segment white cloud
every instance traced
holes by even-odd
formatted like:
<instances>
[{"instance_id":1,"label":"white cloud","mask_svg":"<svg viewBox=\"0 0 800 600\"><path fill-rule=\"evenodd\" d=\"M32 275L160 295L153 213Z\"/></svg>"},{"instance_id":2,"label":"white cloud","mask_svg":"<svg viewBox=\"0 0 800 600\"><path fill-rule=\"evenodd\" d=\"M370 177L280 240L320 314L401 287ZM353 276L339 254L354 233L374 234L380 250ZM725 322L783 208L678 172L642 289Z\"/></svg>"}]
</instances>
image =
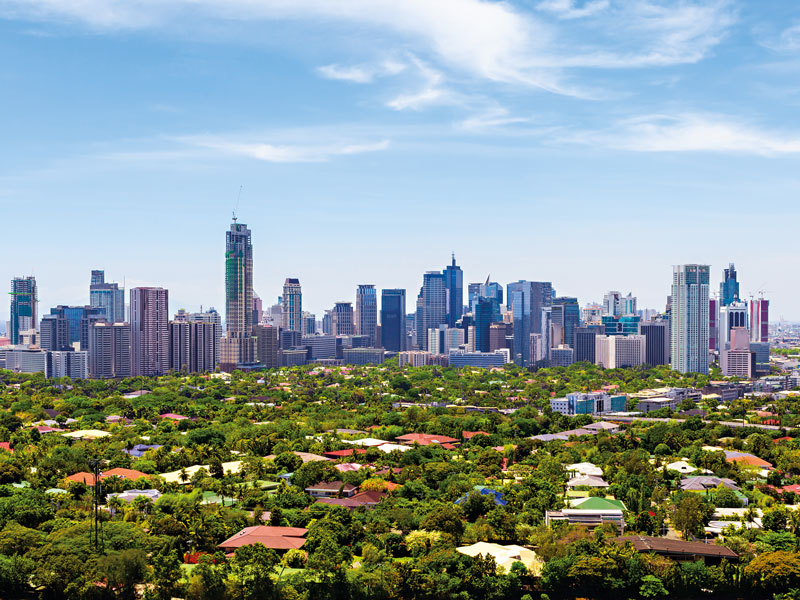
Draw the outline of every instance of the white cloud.
<instances>
[{"instance_id":1,"label":"white cloud","mask_svg":"<svg viewBox=\"0 0 800 600\"><path fill-rule=\"evenodd\" d=\"M191 146L209 149L226 155L247 157L267 162L282 163L323 162L337 156L351 155L386 150L389 146L389 140L366 143L340 143L324 145L277 145L259 142L233 140L220 137L186 137L177 139Z\"/></svg>"},{"instance_id":2,"label":"white cloud","mask_svg":"<svg viewBox=\"0 0 800 600\"><path fill-rule=\"evenodd\" d=\"M767 41L762 44L773 50L780 52L795 52L800 50L800 24L795 24L783 30L777 39Z\"/></svg>"},{"instance_id":3,"label":"white cloud","mask_svg":"<svg viewBox=\"0 0 800 600\"><path fill-rule=\"evenodd\" d=\"M507 126L516 124L527 123L530 119L523 117L517 117L511 116L510 112L504 107L495 106L473 115L465 119L456 125L461 129L471 131L479 131Z\"/></svg>"},{"instance_id":4,"label":"white cloud","mask_svg":"<svg viewBox=\"0 0 800 600\"><path fill-rule=\"evenodd\" d=\"M609 6L609 0L596 0L586 1L582 6L576 6L576 0L546 0L537 4L537 9L554 14L561 19L572 19L592 16L606 10Z\"/></svg>"},{"instance_id":5,"label":"white cloud","mask_svg":"<svg viewBox=\"0 0 800 600\"><path fill-rule=\"evenodd\" d=\"M422 81L421 87L414 91L401 94L386 102L386 106L395 110L418 110L436 104L450 104L457 103L457 95L443 87L444 77L442 73L432 68L415 56L410 55L409 60L416 68Z\"/></svg>"},{"instance_id":6,"label":"white cloud","mask_svg":"<svg viewBox=\"0 0 800 600\"><path fill-rule=\"evenodd\" d=\"M406 69L406 65L396 61L387 60L376 64L345 66L334 64L319 67L318 72L328 79L348 81L356 83L369 83L380 77L396 75L402 72Z\"/></svg>"},{"instance_id":7,"label":"white cloud","mask_svg":"<svg viewBox=\"0 0 800 600\"><path fill-rule=\"evenodd\" d=\"M685 113L674 115L647 115L619 122L610 130L579 133L564 137L563 141L602 146L625 150L648 152L718 152L752 154L765 156L800 153L800 135L789 135L760 129L722 115Z\"/></svg>"}]
</instances>

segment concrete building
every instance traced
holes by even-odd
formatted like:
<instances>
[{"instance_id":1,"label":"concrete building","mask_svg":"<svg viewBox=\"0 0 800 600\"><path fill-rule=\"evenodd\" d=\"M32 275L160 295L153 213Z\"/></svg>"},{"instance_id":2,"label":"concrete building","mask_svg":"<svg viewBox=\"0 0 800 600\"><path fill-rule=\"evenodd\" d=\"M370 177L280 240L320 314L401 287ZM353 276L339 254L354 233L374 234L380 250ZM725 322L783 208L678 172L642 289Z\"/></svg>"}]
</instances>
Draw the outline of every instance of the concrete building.
<instances>
[{"instance_id":1,"label":"concrete building","mask_svg":"<svg viewBox=\"0 0 800 600\"><path fill-rule=\"evenodd\" d=\"M423 284L417 297L415 322L416 344L418 349L427 350L428 330L437 328L441 325L447 323L447 305L448 293L445 274L437 271L431 271L423 274Z\"/></svg>"},{"instance_id":2,"label":"concrete building","mask_svg":"<svg viewBox=\"0 0 800 600\"><path fill-rule=\"evenodd\" d=\"M765 343L769 343L769 300L762 298L751 300L750 306L751 310L750 315L751 341Z\"/></svg>"},{"instance_id":3,"label":"concrete building","mask_svg":"<svg viewBox=\"0 0 800 600\"><path fill-rule=\"evenodd\" d=\"M258 325L254 327L254 332L257 342L257 352L258 362L263 365L265 369L271 369L280 367L279 352L279 327L275 325Z\"/></svg>"},{"instance_id":4,"label":"concrete building","mask_svg":"<svg viewBox=\"0 0 800 600\"><path fill-rule=\"evenodd\" d=\"M94 378L117 378L128 377L132 375L131 358L131 329L129 323L118 323L112 324L105 322L97 322L92 324L90 331L90 348L88 352L88 363L89 375Z\"/></svg>"},{"instance_id":5,"label":"concrete building","mask_svg":"<svg viewBox=\"0 0 800 600\"><path fill-rule=\"evenodd\" d=\"M448 354L449 366L458 368L467 367L478 367L482 368L501 367L510 361L510 357L508 351L499 350L491 353L455 351Z\"/></svg>"},{"instance_id":6,"label":"concrete building","mask_svg":"<svg viewBox=\"0 0 800 600\"><path fill-rule=\"evenodd\" d=\"M596 364L608 369L633 367L645 364L646 352L646 337L641 335L621 336L613 336L597 335L596 340Z\"/></svg>"},{"instance_id":7,"label":"concrete building","mask_svg":"<svg viewBox=\"0 0 800 600\"><path fill-rule=\"evenodd\" d=\"M47 377L56 378L69 377L72 379L85 379L89 377L88 368L88 351L53 351L46 353L46 369L45 373Z\"/></svg>"},{"instance_id":8,"label":"concrete building","mask_svg":"<svg viewBox=\"0 0 800 600\"><path fill-rule=\"evenodd\" d=\"M575 359L574 361L575 352L572 348L565 344L562 344L550 350L550 367L567 367L575 363Z\"/></svg>"},{"instance_id":9,"label":"concrete building","mask_svg":"<svg viewBox=\"0 0 800 600\"><path fill-rule=\"evenodd\" d=\"M226 234L225 272L226 324L227 329L220 345L220 366L223 371L230 372L237 368L250 366L257 363L257 343L253 333L254 324L253 279L253 253L251 232L246 224L239 224L234 216L233 222Z\"/></svg>"},{"instance_id":10,"label":"concrete building","mask_svg":"<svg viewBox=\"0 0 800 600\"><path fill-rule=\"evenodd\" d=\"M282 325L283 329L302 332L302 289L298 278L287 278L285 281L281 298L282 304Z\"/></svg>"},{"instance_id":11,"label":"concrete building","mask_svg":"<svg viewBox=\"0 0 800 600\"><path fill-rule=\"evenodd\" d=\"M385 351L381 348L344 348L342 352L344 363L354 365L383 364L385 357Z\"/></svg>"},{"instance_id":12,"label":"concrete building","mask_svg":"<svg viewBox=\"0 0 800 600\"><path fill-rule=\"evenodd\" d=\"M728 348L731 340L731 331L735 328L748 328L748 322L747 307L746 303L738 300L733 300L729 304L720 306L719 310L718 325L718 349L722 351Z\"/></svg>"},{"instance_id":13,"label":"concrete building","mask_svg":"<svg viewBox=\"0 0 800 600\"><path fill-rule=\"evenodd\" d=\"M403 351L398 353L398 365L401 367L405 366L420 367L428 365L431 357L431 353L426 351Z\"/></svg>"},{"instance_id":14,"label":"concrete building","mask_svg":"<svg viewBox=\"0 0 800 600\"><path fill-rule=\"evenodd\" d=\"M550 402L551 409L564 415L573 416L584 414L590 415L595 414L601 414L609 412L621 412L626 410L627 404L627 397L624 395L611 395L605 392L596 391L583 393L579 392L567 394L567 397L552 399Z\"/></svg>"},{"instance_id":15,"label":"concrete building","mask_svg":"<svg viewBox=\"0 0 800 600\"><path fill-rule=\"evenodd\" d=\"M653 366L665 365L670 364L669 347L670 340L669 331L669 325L668 321L649 321L641 324L640 329L641 333L645 338L645 364Z\"/></svg>"},{"instance_id":16,"label":"concrete building","mask_svg":"<svg viewBox=\"0 0 800 600\"><path fill-rule=\"evenodd\" d=\"M708 373L709 350L709 265L688 264L674 266L670 305L671 317L671 365L673 369L682 373L696 372L704 374Z\"/></svg>"},{"instance_id":17,"label":"concrete building","mask_svg":"<svg viewBox=\"0 0 800 600\"><path fill-rule=\"evenodd\" d=\"M513 326L509 323L497 322L499 323L491 323L489 330L489 352L494 352L500 349L506 349L513 350Z\"/></svg>"},{"instance_id":18,"label":"concrete building","mask_svg":"<svg viewBox=\"0 0 800 600\"><path fill-rule=\"evenodd\" d=\"M169 370L169 335L168 290L149 286L130 289L131 333L132 363L133 375L156 376L164 374Z\"/></svg>"},{"instance_id":19,"label":"concrete building","mask_svg":"<svg viewBox=\"0 0 800 600\"><path fill-rule=\"evenodd\" d=\"M337 338L332 335L314 335L312 336L303 336L301 345L309 349L310 353L309 359L313 361L333 359L337 359Z\"/></svg>"},{"instance_id":20,"label":"concrete building","mask_svg":"<svg viewBox=\"0 0 800 600\"><path fill-rule=\"evenodd\" d=\"M106 321L110 323L123 322L126 320L124 299L124 288L120 288L117 283L109 282L105 282L104 270L92 270L89 290L90 306L101 309Z\"/></svg>"},{"instance_id":21,"label":"concrete building","mask_svg":"<svg viewBox=\"0 0 800 600\"><path fill-rule=\"evenodd\" d=\"M730 341L727 348L720 353L720 364L723 375L728 376L750 378L754 377L756 366L756 360L755 353L750 350L750 333L745 327L734 327L730 332ZM734 302L727 306L733 306Z\"/></svg>"},{"instance_id":22,"label":"concrete building","mask_svg":"<svg viewBox=\"0 0 800 600\"><path fill-rule=\"evenodd\" d=\"M351 336L355 334L354 327L354 317L352 303L348 302L336 302L331 313L332 336Z\"/></svg>"},{"instance_id":23,"label":"concrete building","mask_svg":"<svg viewBox=\"0 0 800 600\"><path fill-rule=\"evenodd\" d=\"M25 330L36 329L38 325L38 300L36 279L32 276L26 277L16 277L11 280L10 301L10 317L8 334L12 345L20 344L20 332Z\"/></svg>"},{"instance_id":24,"label":"concrete building","mask_svg":"<svg viewBox=\"0 0 800 600\"><path fill-rule=\"evenodd\" d=\"M592 325L588 326L575 328L575 344L574 348L575 352L575 362L588 362L594 364L596 357L596 337L603 334L603 328L599 325Z\"/></svg>"},{"instance_id":25,"label":"concrete building","mask_svg":"<svg viewBox=\"0 0 800 600\"><path fill-rule=\"evenodd\" d=\"M362 284L358 286L356 293L355 316L354 330L355 334L369 337L373 346L376 344L378 316L377 297L375 286L370 284Z\"/></svg>"},{"instance_id":26,"label":"concrete building","mask_svg":"<svg viewBox=\"0 0 800 600\"><path fill-rule=\"evenodd\" d=\"M507 308L512 314L513 319L514 349L514 362L519 366L530 366L530 334L534 333L545 334L549 337L549 331L546 332L542 322L542 309L551 306L553 301L552 284L548 282L536 282L522 280L507 284Z\"/></svg>"}]
</instances>

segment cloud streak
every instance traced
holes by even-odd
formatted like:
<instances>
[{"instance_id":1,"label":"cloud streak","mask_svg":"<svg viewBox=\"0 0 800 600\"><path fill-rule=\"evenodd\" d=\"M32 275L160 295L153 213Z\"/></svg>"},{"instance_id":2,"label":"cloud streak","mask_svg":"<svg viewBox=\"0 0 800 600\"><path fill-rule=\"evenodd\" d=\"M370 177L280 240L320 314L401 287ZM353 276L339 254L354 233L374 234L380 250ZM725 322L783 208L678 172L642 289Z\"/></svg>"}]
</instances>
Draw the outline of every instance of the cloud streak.
<instances>
[{"instance_id":1,"label":"cloud streak","mask_svg":"<svg viewBox=\"0 0 800 600\"><path fill-rule=\"evenodd\" d=\"M765 156L800 154L800 135L787 135L754 127L722 115L683 113L675 115L647 115L618 122L613 128L603 131L585 132L564 136L562 141L640 152L711 152L745 154Z\"/></svg>"},{"instance_id":2,"label":"cloud streak","mask_svg":"<svg viewBox=\"0 0 800 600\"><path fill-rule=\"evenodd\" d=\"M335 157L382 151L390 147L390 140L381 140L376 142L358 143L339 143L324 145L279 145L261 142L241 141L217 137L190 137L177 139L188 145L211 150L224 155L249 158L272 163L300 163L325 162Z\"/></svg>"}]
</instances>

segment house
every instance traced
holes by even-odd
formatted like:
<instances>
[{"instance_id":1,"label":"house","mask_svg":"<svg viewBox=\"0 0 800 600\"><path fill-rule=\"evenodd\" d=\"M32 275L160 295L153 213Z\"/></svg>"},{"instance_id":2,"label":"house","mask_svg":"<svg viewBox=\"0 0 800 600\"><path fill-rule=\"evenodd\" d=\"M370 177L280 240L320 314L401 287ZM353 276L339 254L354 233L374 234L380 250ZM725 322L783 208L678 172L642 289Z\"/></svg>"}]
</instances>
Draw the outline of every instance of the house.
<instances>
[{"instance_id":1,"label":"house","mask_svg":"<svg viewBox=\"0 0 800 600\"><path fill-rule=\"evenodd\" d=\"M600 477L592 476L579 476L571 479L567 482L567 488L589 487L598 488L606 488L610 485Z\"/></svg>"},{"instance_id":2,"label":"house","mask_svg":"<svg viewBox=\"0 0 800 600\"><path fill-rule=\"evenodd\" d=\"M340 496L347 497L351 497L356 494L357 486L339 481L324 482L313 485L304 490L314 498L335 498Z\"/></svg>"},{"instance_id":3,"label":"house","mask_svg":"<svg viewBox=\"0 0 800 600\"><path fill-rule=\"evenodd\" d=\"M478 542L469 546L465 546L456 548L457 552L469 556L474 557L480 555L493 557L495 562L498 567L502 567L507 572L511 571L511 566L516 562L522 562L530 574L537 577L541 575L542 568L544 563L538 556L535 551L521 546L513 545L503 545L485 542Z\"/></svg>"},{"instance_id":4,"label":"house","mask_svg":"<svg viewBox=\"0 0 800 600\"><path fill-rule=\"evenodd\" d=\"M606 421L601 421L585 425L584 429L597 432L604 431L608 432L610 434L614 434L620 432L621 428L619 424Z\"/></svg>"},{"instance_id":5,"label":"house","mask_svg":"<svg viewBox=\"0 0 800 600\"><path fill-rule=\"evenodd\" d=\"M164 413L159 416L163 419L168 419L176 421L186 420L190 418L188 417L173 413Z\"/></svg>"},{"instance_id":6,"label":"house","mask_svg":"<svg viewBox=\"0 0 800 600\"><path fill-rule=\"evenodd\" d=\"M116 497L125 502L132 502L137 497L142 496L147 498L154 502L163 495L157 489L144 489L142 490L126 490L120 493L111 493L107 495L108 500L109 498Z\"/></svg>"},{"instance_id":7,"label":"house","mask_svg":"<svg viewBox=\"0 0 800 600\"><path fill-rule=\"evenodd\" d=\"M0 449L13 453L13 449L11 447L9 442L0 442Z\"/></svg>"},{"instance_id":8,"label":"house","mask_svg":"<svg viewBox=\"0 0 800 600\"><path fill-rule=\"evenodd\" d=\"M331 461L332 459L326 457L311 453L306 452L294 451L293 454L301 459L304 464L308 462L321 461ZM265 457L266 459L273 460L277 457L273 454Z\"/></svg>"},{"instance_id":9,"label":"house","mask_svg":"<svg viewBox=\"0 0 800 600\"><path fill-rule=\"evenodd\" d=\"M252 526L246 528L219 544L219 548L231 552L240 547L259 543L270 549L278 551L286 551L292 549L298 549L304 546L307 529L295 527Z\"/></svg>"},{"instance_id":10,"label":"house","mask_svg":"<svg viewBox=\"0 0 800 600\"><path fill-rule=\"evenodd\" d=\"M396 440L410 446L417 444L421 446L425 446L433 444L457 444L459 440L447 436L421 433L410 433L402 436L398 436Z\"/></svg>"},{"instance_id":11,"label":"house","mask_svg":"<svg viewBox=\"0 0 800 600\"><path fill-rule=\"evenodd\" d=\"M347 449L324 452L323 456L326 458L332 459L334 460L353 456L357 454L365 454L366 450L362 448L355 448L357 449L350 448L352 449Z\"/></svg>"},{"instance_id":12,"label":"house","mask_svg":"<svg viewBox=\"0 0 800 600\"><path fill-rule=\"evenodd\" d=\"M656 554L670 558L674 560L691 562L702 561L715 564L723 559L736 560L739 556L726 546L701 542L694 542L647 536L622 536L610 539L613 542L623 545L630 542L638 552Z\"/></svg>"},{"instance_id":13,"label":"house","mask_svg":"<svg viewBox=\"0 0 800 600\"><path fill-rule=\"evenodd\" d=\"M688 462L681 460L666 465L667 470L677 471L682 474L687 474L695 472L698 470L696 467L691 466Z\"/></svg>"},{"instance_id":14,"label":"house","mask_svg":"<svg viewBox=\"0 0 800 600\"><path fill-rule=\"evenodd\" d=\"M549 526L556 521L565 521L571 525L582 525L589 528L597 527L607 523L613 523L620 532L624 532L625 525L623 509L618 508L604 508L594 509L593 508L566 508L559 511L545 511L545 523Z\"/></svg>"},{"instance_id":15,"label":"house","mask_svg":"<svg viewBox=\"0 0 800 600\"><path fill-rule=\"evenodd\" d=\"M726 478L720 478L712 476L696 476L682 479L680 485L680 489L684 491L704 491L716 488L721 485L734 491L739 491L740 489L733 480Z\"/></svg>"},{"instance_id":16,"label":"house","mask_svg":"<svg viewBox=\"0 0 800 600\"><path fill-rule=\"evenodd\" d=\"M124 449L121 451L135 458L140 458L149 450L154 450L163 446L157 445L135 444L130 450Z\"/></svg>"},{"instance_id":17,"label":"house","mask_svg":"<svg viewBox=\"0 0 800 600\"><path fill-rule=\"evenodd\" d=\"M566 471L574 476L586 476L603 477L603 470L592 463L586 462L576 463L565 466Z\"/></svg>"},{"instance_id":18,"label":"house","mask_svg":"<svg viewBox=\"0 0 800 600\"><path fill-rule=\"evenodd\" d=\"M79 472L63 478L66 482L77 483L82 483L88 486L95 486L95 476L93 473L85 472Z\"/></svg>"},{"instance_id":19,"label":"house","mask_svg":"<svg viewBox=\"0 0 800 600\"><path fill-rule=\"evenodd\" d=\"M140 478L149 476L147 474L134 469L120 468L114 468L104 471L100 476L101 480L111 477L117 477L134 481Z\"/></svg>"},{"instance_id":20,"label":"house","mask_svg":"<svg viewBox=\"0 0 800 600\"><path fill-rule=\"evenodd\" d=\"M366 447L373 447L382 445L388 442L384 440L368 437L355 440L340 440L344 443Z\"/></svg>"},{"instance_id":21,"label":"house","mask_svg":"<svg viewBox=\"0 0 800 600\"><path fill-rule=\"evenodd\" d=\"M771 463L756 456L751 454L733 451L725 451L726 462L731 463L735 463L739 465L746 465L755 467L762 469L772 470L773 466Z\"/></svg>"},{"instance_id":22,"label":"house","mask_svg":"<svg viewBox=\"0 0 800 600\"><path fill-rule=\"evenodd\" d=\"M391 443L387 443L376 447L381 451L388 454L395 450L401 452L405 452L412 449L412 447L407 445L403 445Z\"/></svg>"},{"instance_id":23,"label":"house","mask_svg":"<svg viewBox=\"0 0 800 600\"><path fill-rule=\"evenodd\" d=\"M486 436L490 435L486 432L482 431L463 431L462 434L462 438L465 440L469 440L478 435L482 435Z\"/></svg>"},{"instance_id":24,"label":"house","mask_svg":"<svg viewBox=\"0 0 800 600\"><path fill-rule=\"evenodd\" d=\"M65 437L81 440L95 440L104 437L110 436L111 434L107 432L99 430L93 429L88 429L86 430L80 430L72 432L61 434Z\"/></svg>"},{"instance_id":25,"label":"house","mask_svg":"<svg viewBox=\"0 0 800 600\"><path fill-rule=\"evenodd\" d=\"M318 498L316 502L327 504L341 506L353 510L360 508L372 509L375 506L387 495L385 492L374 490L368 490L346 498Z\"/></svg>"}]
</instances>

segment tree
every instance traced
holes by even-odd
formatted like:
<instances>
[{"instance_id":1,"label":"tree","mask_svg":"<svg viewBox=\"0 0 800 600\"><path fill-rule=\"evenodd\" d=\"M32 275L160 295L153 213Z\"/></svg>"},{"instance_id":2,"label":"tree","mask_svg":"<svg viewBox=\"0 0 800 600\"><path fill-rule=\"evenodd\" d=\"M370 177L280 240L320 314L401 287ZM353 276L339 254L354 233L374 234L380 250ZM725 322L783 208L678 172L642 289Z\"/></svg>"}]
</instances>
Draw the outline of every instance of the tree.
<instances>
[{"instance_id":1,"label":"tree","mask_svg":"<svg viewBox=\"0 0 800 600\"><path fill-rule=\"evenodd\" d=\"M745 569L745 574L758 586L769 592L782 592L800 586L800 554L782 551L776 551L759 555L749 563Z\"/></svg>"},{"instance_id":2,"label":"tree","mask_svg":"<svg viewBox=\"0 0 800 600\"><path fill-rule=\"evenodd\" d=\"M789 521L789 514L787 510L784 506L780 505L765 511L762 517L762 524L765 530L778 532L781 531L785 531Z\"/></svg>"},{"instance_id":3,"label":"tree","mask_svg":"<svg viewBox=\"0 0 800 600\"><path fill-rule=\"evenodd\" d=\"M668 595L668 592L659 578L653 575L647 575L642 578L642 582L639 591L640 595L645 599L658 598L663 597Z\"/></svg>"},{"instance_id":4,"label":"tree","mask_svg":"<svg viewBox=\"0 0 800 600\"><path fill-rule=\"evenodd\" d=\"M127 600L132 600L135 596L135 585L141 582L144 578L147 567L146 556L143 550L137 549L130 549L119 552L114 552L100 558L97 563L97 575L100 580L105 582L110 589L117 591L120 598Z\"/></svg>"},{"instance_id":5,"label":"tree","mask_svg":"<svg viewBox=\"0 0 800 600\"><path fill-rule=\"evenodd\" d=\"M672 522L676 529L680 531L684 538L688 538L693 535L699 535L702 531L702 527L712 511L704 502L700 496L692 493L688 493L682 495L675 505L674 511L672 515Z\"/></svg>"},{"instance_id":6,"label":"tree","mask_svg":"<svg viewBox=\"0 0 800 600\"><path fill-rule=\"evenodd\" d=\"M431 512L421 521L420 526L424 529L430 531L438 531L451 534L457 542L464 533L465 525L463 511L456 505L447 503L443 504L436 508Z\"/></svg>"},{"instance_id":7,"label":"tree","mask_svg":"<svg viewBox=\"0 0 800 600\"><path fill-rule=\"evenodd\" d=\"M249 546L244 546L237 548L231 566L231 592L230 597L243 600L259 600L272 597L274 590L274 586L271 575L275 568L279 563L279 559L274 550L268 549L262 544L256 544Z\"/></svg>"},{"instance_id":8,"label":"tree","mask_svg":"<svg viewBox=\"0 0 800 600\"><path fill-rule=\"evenodd\" d=\"M304 490L310 486L321 482L334 481L338 479L340 474L331 463L324 461L312 461L303 464L296 469L292 476L292 484Z\"/></svg>"},{"instance_id":9,"label":"tree","mask_svg":"<svg viewBox=\"0 0 800 600\"><path fill-rule=\"evenodd\" d=\"M154 600L168 600L177 595L179 582L182 576L181 561L178 552L172 550L164 549L155 556L153 562L153 568L150 576L150 580L154 586L153 594Z\"/></svg>"}]
</instances>

